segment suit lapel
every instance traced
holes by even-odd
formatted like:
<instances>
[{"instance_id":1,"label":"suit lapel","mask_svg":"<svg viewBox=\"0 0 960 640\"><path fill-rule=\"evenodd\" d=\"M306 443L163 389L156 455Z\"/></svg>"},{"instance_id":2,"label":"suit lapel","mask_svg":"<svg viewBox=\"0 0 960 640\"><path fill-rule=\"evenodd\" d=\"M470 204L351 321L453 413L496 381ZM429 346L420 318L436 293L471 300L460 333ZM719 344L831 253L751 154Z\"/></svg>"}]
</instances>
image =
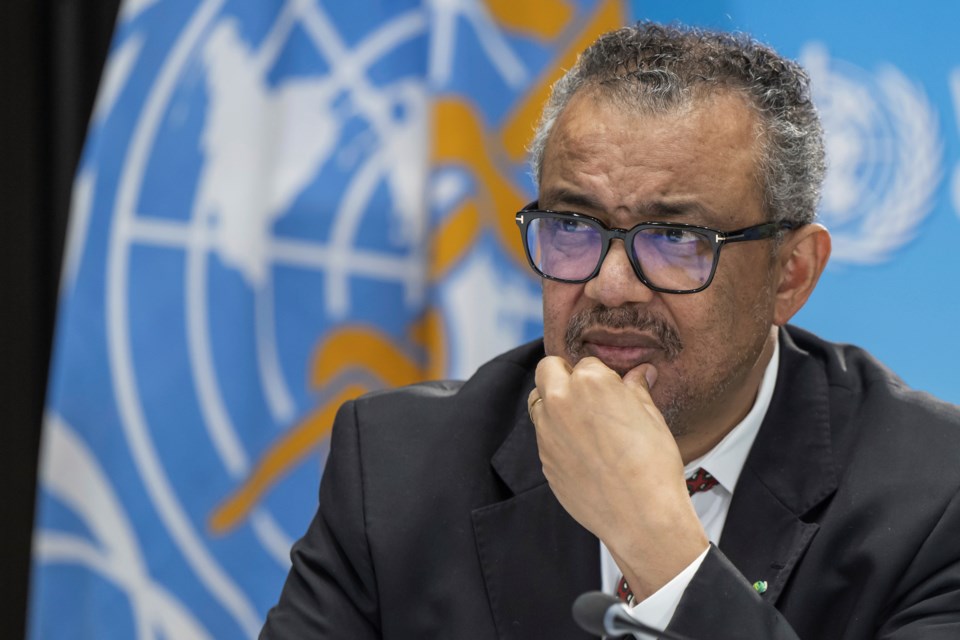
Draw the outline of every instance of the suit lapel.
<instances>
[{"instance_id":1,"label":"suit lapel","mask_svg":"<svg viewBox=\"0 0 960 640\"><path fill-rule=\"evenodd\" d=\"M835 492L838 482L832 451L828 407L828 386L824 372L795 345L786 330L781 330L781 358L776 389L770 408L749 455L737 485L719 545L724 554L750 582L766 581L764 598L775 604L819 527L805 518ZM492 459L492 467L512 495L504 501L475 510L472 514L478 552L492 612L500 638L545 637L590 637L577 630L569 612L573 601L580 593L599 588L599 541L566 513L555 498L542 473L534 430L526 412L526 395L533 384L531 375L516 407L514 427Z\"/></svg>"},{"instance_id":2,"label":"suit lapel","mask_svg":"<svg viewBox=\"0 0 960 640\"><path fill-rule=\"evenodd\" d=\"M781 330L781 358L776 388L770 408L747 459L733 498L719 545L723 552L750 582L764 581L767 585L763 597L773 603L779 598L792 572L819 528L815 523L804 521L804 517L835 492L838 481L833 457L828 412L828 386L824 372L799 350L785 330Z\"/></svg>"},{"instance_id":3,"label":"suit lapel","mask_svg":"<svg viewBox=\"0 0 960 640\"><path fill-rule=\"evenodd\" d=\"M501 639L539 637L585 638L591 637L578 630L571 616L571 604L580 593L600 588L599 544L596 538L572 519L555 498L542 473L534 430L526 412L526 393L522 393L522 407L517 407L515 427L492 459L492 467L513 495L509 499L472 511L477 547L491 609Z\"/></svg>"}]
</instances>

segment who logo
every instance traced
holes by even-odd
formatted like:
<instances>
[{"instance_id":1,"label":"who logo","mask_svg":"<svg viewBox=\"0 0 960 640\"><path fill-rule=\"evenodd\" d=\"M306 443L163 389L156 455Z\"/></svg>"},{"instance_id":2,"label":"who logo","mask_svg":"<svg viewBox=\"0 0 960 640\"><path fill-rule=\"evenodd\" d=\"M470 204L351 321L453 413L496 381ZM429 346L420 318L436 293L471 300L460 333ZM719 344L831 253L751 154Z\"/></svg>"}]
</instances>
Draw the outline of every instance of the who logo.
<instances>
[{"instance_id":1,"label":"who logo","mask_svg":"<svg viewBox=\"0 0 960 640\"><path fill-rule=\"evenodd\" d=\"M896 66L882 65L872 74L851 64L832 58L824 44L810 43L803 49L799 60L811 76L814 98L821 115L826 138L828 167L819 216L830 230L834 241L832 260L863 265L885 262L915 237L923 221L934 207L936 191L942 176L943 153L937 114L921 87L910 81Z\"/></svg>"},{"instance_id":2,"label":"who logo","mask_svg":"<svg viewBox=\"0 0 960 640\"><path fill-rule=\"evenodd\" d=\"M621 2L538 0L518 8L500 1L357 3L144 0L124 4L76 183L43 445L30 625L32 637L151 638L255 637L287 574L289 549L313 515L330 426L339 404L368 390L447 375L464 376L488 356L540 334L539 288L525 266L512 216L531 196L524 149L551 82L596 35L624 23Z\"/></svg>"}]
</instances>

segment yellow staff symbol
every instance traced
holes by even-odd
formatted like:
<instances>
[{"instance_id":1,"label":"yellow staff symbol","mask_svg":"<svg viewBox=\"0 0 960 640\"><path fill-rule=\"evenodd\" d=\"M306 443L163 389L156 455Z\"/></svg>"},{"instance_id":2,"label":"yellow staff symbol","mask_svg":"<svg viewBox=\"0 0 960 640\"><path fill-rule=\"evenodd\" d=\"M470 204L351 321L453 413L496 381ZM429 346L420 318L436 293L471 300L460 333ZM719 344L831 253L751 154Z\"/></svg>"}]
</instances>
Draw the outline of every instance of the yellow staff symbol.
<instances>
[{"instance_id":1,"label":"yellow staff symbol","mask_svg":"<svg viewBox=\"0 0 960 640\"><path fill-rule=\"evenodd\" d=\"M536 80L498 130L488 130L474 105L460 96L443 96L434 103L431 159L434 166L454 165L463 167L476 177L477 191L463 201L430 236L428 282L439 282L473 246L484 228L490 228L510 255L521 263L525 261L511 214L524 206L523 192L510 179L511 170L525 159L525 150L550 87L563 71L573 65L577 55L601 33L622 25L625 18L621 0L602 0L584 27L577 29L573 9L563 0L485 0L492 17L507 30L525 33L546 41L561 41L561 54L549 71ZM346 326L326 334L312 357L310 387L318 391L330 390L345 372L358 370L373 376L385 386L400 386L421 380L442 377L447 360L445 327L439 311L432 309L410 329L410 342L427 356L419 360L375 327ZM212 533L222 536L244 522L256 504L282 477L306 459L329 434L337 409L342 403L372 390L365 384L348 383L298 423L286 431L260 456L247 478L214 509L207 522Z\"/></svg>"}]
</instances>

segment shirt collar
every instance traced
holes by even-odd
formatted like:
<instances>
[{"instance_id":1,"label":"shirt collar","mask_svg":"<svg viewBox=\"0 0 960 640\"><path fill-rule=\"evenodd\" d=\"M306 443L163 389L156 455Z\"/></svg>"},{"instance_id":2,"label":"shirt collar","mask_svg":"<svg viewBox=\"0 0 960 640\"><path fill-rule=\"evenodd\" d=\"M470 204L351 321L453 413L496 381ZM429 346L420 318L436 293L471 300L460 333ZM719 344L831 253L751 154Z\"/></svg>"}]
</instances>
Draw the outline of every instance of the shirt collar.
<instances>
[{"instance_id":1,"label":"shirt collar","mask_svg":"<svg viewBox=\"0 0 960 640\"><path fill-rule=\"evenodd\" d=\"M779 363L779 338L774 343L773 353L767 365L752 409L719 443L704 455L685 466L685 476L690 477L697 469L702 467L714 477L722 487L732 494L749 452L770 405L775 386Z\"/></svg>"}]
</instances>

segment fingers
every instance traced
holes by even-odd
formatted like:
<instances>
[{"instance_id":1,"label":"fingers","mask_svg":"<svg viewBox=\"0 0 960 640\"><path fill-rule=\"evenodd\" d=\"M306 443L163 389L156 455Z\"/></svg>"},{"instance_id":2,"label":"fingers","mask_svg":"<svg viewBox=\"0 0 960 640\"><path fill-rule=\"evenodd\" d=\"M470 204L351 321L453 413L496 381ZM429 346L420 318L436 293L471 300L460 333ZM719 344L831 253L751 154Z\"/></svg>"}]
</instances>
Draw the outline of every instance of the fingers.
<instances>
[{"instance_id":1,"label":"fingers","mask_svg":"<svg viewBox=\"0 0 960 640\"><path fill-rule=\"evenodd\" d=\"M538 363L535 376L536 386L542 397L547 398L548 391L559 389L566 385L572 375L576 373L605 376L610 375L615 376L619 381L619 376L596 357L586 357L580 360L575 366L571 366L566 360L558 356L547 356Z\"/></svg>"},{"instance_id":2,"label":"fingers","mask_svg":"<svg viewBox=\"0 0 960 640\"><path fill-rule=\"evenodd\" d=\"M630 370L623 376L623 380L626 385L632 388L642 387L648 393L655 386L658 376L658 369L652 364L648 363L644 363Z\"/></svg>"},{"instance_id":3,"label":"fingers","mask_svg":"<svg viewBox=\"0 0 960 640\"><path fill-rule=\"evenodd\" d=\"M556 393L557 389L566 388L572 367L563 358L556 356L547 356L538 363L535 373L535 387L528 397L528 412L532 421L536 424L537 411L543 409L544 397L549 393Z\"/></svg>"},{"instance_id":4,"label":"fingers","mask_svg":"<svg viewBox=\"0 0 960 640\"><path fill-rule=\"evenodd\" d=\"M572 367L565 359L557 356L547 356L538 363L535 375L535 387L528 397L527 406L531 420L537 425L536 418L548 407L560 402L556 407L567 406L572 394L576 394L585 401L601 401L605 394L626 387L645 405L653 407L650 392L658 380L658 371L655 365L648 363L641 364L629 371L622 377L595 357L585 357Z\"/></svg>"},{"instance_id":5,"label":"fingers","mask_svg":"<svg viewBox=\"0 0 960 640\"><path fill-rule=\"evenodd\" d=\"M542 390L546 387L552 386L551 382L566 379L572 370L571 366L564 358L557 356L546 356L538 363L535 373L535 380L536 388Z\"/></svg>"},{"instance_id":6,"label":"fingers","mask_svg":"<svg viewBox=\"0 0 960 640\"><path fill-rule=\"evenodd\" d=\"M563 358L556 356L548 356L541 360L537 367L535 380L537 389L542 397L547 397L547 389L555 389L569 380L570 376L576 373L581 373L585 375L597 375L602 378L615 376L619 382L621 377L599 359L591 356L583 358L573 367ZM630 387L638 390L642 388L646 395L655 386L658 376L658 371L655 365L648 363L643 363L630 370L623 376L622 381ZM533 397L527 407L532 407Z\"/></svg>"}]
</instances>

